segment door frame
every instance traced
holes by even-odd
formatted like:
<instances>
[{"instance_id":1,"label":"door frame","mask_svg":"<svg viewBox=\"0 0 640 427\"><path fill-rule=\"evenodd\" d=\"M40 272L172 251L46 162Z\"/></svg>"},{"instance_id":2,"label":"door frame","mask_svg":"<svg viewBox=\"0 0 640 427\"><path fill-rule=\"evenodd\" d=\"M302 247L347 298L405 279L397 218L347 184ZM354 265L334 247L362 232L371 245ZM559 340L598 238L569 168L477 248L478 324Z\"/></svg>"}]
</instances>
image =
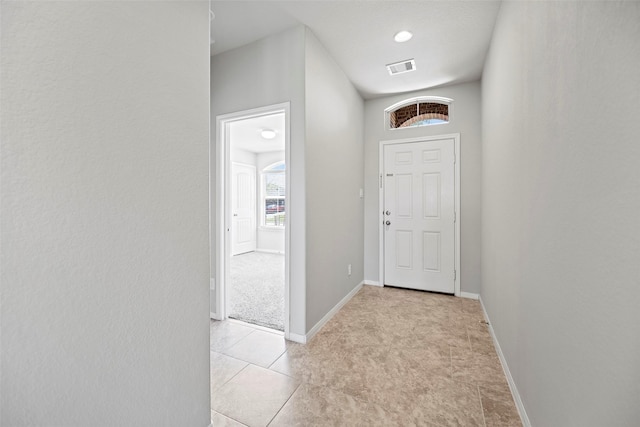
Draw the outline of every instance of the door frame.
<instances>
[{"instance_id":1,"label":"door frame","mask_svg":"<svg viewBox=\"0 0 640 427\"><path fill-rule=\"evenodd\" d=\"M287 167L285 174L285 198L289 207L290 205L290 102L277 104L231 113L216 116L215 145L211 150L215 155L215 188L211 187L210 198L215 204L215 226L209 228L214 231L211 240L214 256L212 262L215 266L215 279L211 287L215 286L216 312L211 312L211 317L217 320L223 320L227 319L225 286L228 280L229 263L231 250L230 234L231 220L231 205L226 203L226 198L230 191L231 182L227 177L227 171L231 170L229 125L236 121L280 113L284 113L285 119L285 163ZM289 340L290 330L290 235L291 213L288 209L285 225L285 244L284 337Z\"/></svg>"},{"instance_id":2,"label":"door frame","mask_svg":"<svg viewBox=\"0 0 640 427\"><path fill-rule=\"evenodd\" d=\"M384 221L384 148L386 145L424 142L447 139L453 139L454 143L454 154L455 158L454 169L454 185L455 225L454 229L455 239L455 260L454 296L461 296L460 284L461 280L460 257L460 152L460 133L449 134L390 140L380 140L379 145L379 208L378 212L379 220L379 280L380 286L384 286L385 278L385 257L384 248L385 244Z\"/></svg>"}]
</instances>

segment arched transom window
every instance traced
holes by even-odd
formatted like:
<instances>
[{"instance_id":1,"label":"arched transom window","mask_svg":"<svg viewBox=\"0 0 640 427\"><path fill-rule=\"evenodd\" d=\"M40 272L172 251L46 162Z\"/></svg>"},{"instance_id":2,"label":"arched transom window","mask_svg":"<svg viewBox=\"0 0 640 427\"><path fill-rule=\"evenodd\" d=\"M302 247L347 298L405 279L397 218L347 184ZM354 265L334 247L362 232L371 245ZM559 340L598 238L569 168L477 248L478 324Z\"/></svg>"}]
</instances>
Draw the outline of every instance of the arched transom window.
<instances>
[{"instance_id":1,"label":"arched transom window","mask_svg":"<svg viewBox=\"0 0 640 427\"><path fill-rule=\"evenodd\" d=\"M452 99L439 97L420 97L402 101L389 107L385 111L385 118L387 123L388 129L394 129L432 125L449 123L451 116Z\"/></svg>"}]
</instances>

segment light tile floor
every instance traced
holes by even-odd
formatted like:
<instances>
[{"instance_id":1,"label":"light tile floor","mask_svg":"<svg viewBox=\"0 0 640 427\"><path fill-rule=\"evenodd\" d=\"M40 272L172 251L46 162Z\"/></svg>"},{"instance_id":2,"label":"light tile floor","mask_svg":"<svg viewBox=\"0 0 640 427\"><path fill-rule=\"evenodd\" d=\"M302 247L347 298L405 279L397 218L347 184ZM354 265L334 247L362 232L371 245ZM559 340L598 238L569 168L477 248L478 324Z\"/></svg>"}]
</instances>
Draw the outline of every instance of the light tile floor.
<instances>
[{"instance_id":1,"label":"light tile floor","mask_svg":"<svg viewBox=\"0 0 640 427\"><path fill-rule=\"evenodd\" d=\"M235 323L211 321L211 343L212 420L214 426L345 426L522 426L478 301L415 291L364 286L324 327L307 345L285 342L282 336Z\"/></svg>"}]
</instances>

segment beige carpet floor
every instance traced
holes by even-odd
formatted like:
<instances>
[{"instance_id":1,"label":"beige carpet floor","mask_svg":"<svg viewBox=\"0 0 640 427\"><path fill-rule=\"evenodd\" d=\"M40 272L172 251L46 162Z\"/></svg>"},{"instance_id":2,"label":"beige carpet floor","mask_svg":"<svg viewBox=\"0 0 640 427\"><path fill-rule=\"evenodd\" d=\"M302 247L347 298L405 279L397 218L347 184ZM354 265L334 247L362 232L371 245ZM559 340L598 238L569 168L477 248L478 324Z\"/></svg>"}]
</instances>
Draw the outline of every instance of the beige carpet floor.
<instances>
[{"instance_id":1,"label":"beige carpet floor","mask_svg":"<svg viewBox=\"0 0 640 427\"><path fill-rule=\"evenodd\" d=\"M230 264L230 281L227 287L227 308L230 318L278 330L284 331L284 255L259 252L249 252L249 253L232 256Z\"/></svg>"}]
</instances>

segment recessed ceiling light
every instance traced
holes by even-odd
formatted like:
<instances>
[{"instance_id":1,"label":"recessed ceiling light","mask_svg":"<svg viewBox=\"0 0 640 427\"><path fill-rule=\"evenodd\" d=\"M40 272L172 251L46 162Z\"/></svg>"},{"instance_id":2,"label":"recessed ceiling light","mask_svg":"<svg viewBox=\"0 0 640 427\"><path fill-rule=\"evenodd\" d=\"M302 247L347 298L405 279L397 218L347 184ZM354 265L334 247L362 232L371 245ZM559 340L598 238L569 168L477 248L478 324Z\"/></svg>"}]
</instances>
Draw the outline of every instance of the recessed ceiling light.
<instances>
[{"instance_id":1,"label":"recessed ceiling light","mask_svg":"<svg viewBox=\"0 0 640 427\"><path fill-rule=\"evenodd\" d=\"M262 138L267 139L271 139L275 138L276 134L277 133L273 130L269 129L265 129L261 131L261 134Z\"/></svg>"},{"instance_id":2,"label":"recessed ceiling light","mask_svg":"<svg viewBox=\"0 0 640 427\"><path fill-rule=\"evenodd\" d=\"M404 30L402 30L395 34L394 39L396 42L400 43L405 42L411 39L413 35L412 34L411 32Z\"/></svg>"}]
</instances>

